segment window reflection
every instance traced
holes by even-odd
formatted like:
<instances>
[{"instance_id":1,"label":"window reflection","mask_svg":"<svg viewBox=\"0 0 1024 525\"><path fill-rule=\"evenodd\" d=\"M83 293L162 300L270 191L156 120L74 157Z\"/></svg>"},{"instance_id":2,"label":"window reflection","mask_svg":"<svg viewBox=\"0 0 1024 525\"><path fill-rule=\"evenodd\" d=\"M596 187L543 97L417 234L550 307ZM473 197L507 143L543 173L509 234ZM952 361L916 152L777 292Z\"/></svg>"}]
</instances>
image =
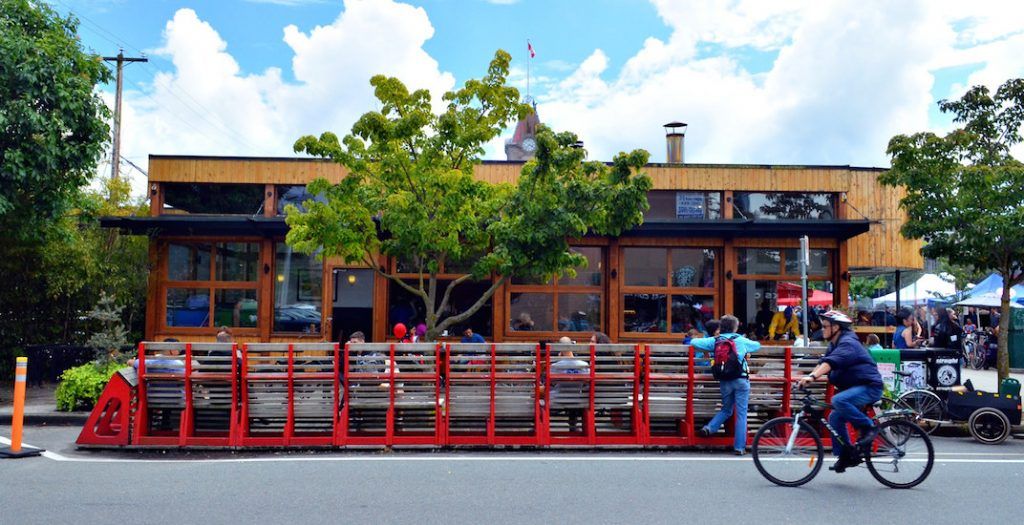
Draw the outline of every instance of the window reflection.
<instances>
[{"instance_id":1,"label":"window reflection","mask_svg":"<svg viewBox=\"0 0 1024 525\"><path fill-rule=\"evenodd\" d=\"M207 244L177 243L168 243L167 278L172 281L206 281L210 279L210 269L211 245Z\"/></svg>"},{"instance_id":2,"label":"window reflection","mask_svg":"<svg viewBox=\"0 0 1024 525\"><path fill-rule=\"evenodd\" d=\"M553 295L548 293L512 293L510 297L510 330L515 331L553 331Z\"/></svg>"},{"instance_id":3,"label":"window reflection","mask_svg":"<svg viewBox=\"0 0 1024 525\"><path fill-rule=\"evenodd\" d=\"M287 244L276 244L274 287L274 332L285 332L319 333L321 325L322 291L322 264L315 256L293 251Z\"/></svg>"},{"instance_id":4,"label":"window reflection","mask_svg":"<svg viewBox=\"0 0 1024 525\"><path fill-rule=\"evenodd\" d=\"M216 280L223 281L256 281L257 267L259 257L259 243L217 243Z\"/></svg>"},{"instance_id":5,"label":"window reflection","mask_svg":"<svg viewBox=\"0 0 1024 525\"><path fill-rule=\"evenodd\" d=\"M832 220L835 216L834 198L830 193L806 193L784 192L761 193L757 192L735 192L734 199L736 218L745 219L771 219L810 220Z\"/></svg>"},{"instance_id":6,"label":"window reflection","mask_svg":"<svg viewBox=\"0 0 1024 525\"><path fill-rule=\"evenodd\" d=\"M210 327L209 311L210 301L209 288L169 288L166 295L166 326L171 327Z\"/></svg>"},{"instance_id":7,"label":"window reflection","mask_svg":"<svg viewBox=\"0 0 1024 525\"><path fill-rule=\"evenodd\" d=\"M721 217L721 192L673 191L655 190L648 192L649 209L645 214L645 219L717 219Z\"/></svg>"},{"instance_id":8,"label":"window reflection","mask_svg":"<svg viewBox=\"0 0 1024 525\"><path fill-rule=\"evenodd\" d=\"M567 285L586 286L600 286L603 268L602 257L603 249L599 247L572 247L569 251L583 255L587 260L587 264L576 268L576 277L572 277L566 276L559 278L559 285L563 286Z\"/></svg>"},{"instance_id":9,"label":"window reflection","mask_svg":"<svg viewBox=\"0 0 1024 525\"><path fill-rule=\"evenodd\" d=\"M251 289L247 290L239 289L221 289L216 291L215 298L214 322L215 326L243 327L257 327L258 316L257 290Z\"/></svg>"},{"instance_id":10,"label":"window reflection","mask_svg":"<svg viewBox=\"0 0 1024 525\"><path fill-rule=\"evenodd\" d=\"M579 294L562 292L558 296L558 310L559 314L558 331L569 331L588 332L600 330L601 322L601 294Z\"/></svg>"},{"instance_id":11,"label":"window reflection","mask_svg":"<svg viewBox=\"0 0 1024 525\"><path fill-rule=\"evenodd\" d=\"M808 275L828 275L830 268L830 259L831 251L822 249L809 249L809 255L810 263L808 270ZM799 250L795 249L785 249L785 273L788 275L800 275L799 262Z\"/></svg>"},{"instance_id":12,"label":"window reflection","mask_svg":"<svg viewBox=\"0 0 1024 525\"><path fill-rule=\"evenodd\" d=\"M672 287L706 287L711 288L715 286L714 275L715 251L711 249L673 249L671 253L672 263Z\"/></svg>"},{"instance_id":13,"label":"window reflection","mask_svg":"<svg viewBox=\"0 0 1024 525\"><path fill-rule=\"evenodd\" d=\"M736 250L738 261L738 270L739 274L761 275L776 275L781 273L781 251L777 249L746 248Z\"/></svg>"},{"instance_id":14,"label":"window reflection","mask_svg":"<svg viewBox=\"0 0 1024 525\"><path fill-rule=\"evenodd\" d=\"M316 195L309 193L304 185L290 185L286 186L277 186L277 215L282 216L286 214L285 210L288 205L294 205L301 211L306 211L304 204L306 201L313 200L319 202L326 203L326 198L322 195Z\"/></svg>"},{"instance_id":15,"label":"window reflection","mask_svg":"<svg viewBox=\"0 0 1024 525\"><path fill-rule=\"evenodd\" d=\"M666 294L625 294L623 298L624 308L624 332L667 332L667 309Z\"/></svg>"},{"instance_id":16,"label":"window reflection","mask_svg":"<svg viewBox=\"0 0 1024 525\"><path fill-rule=\"evenodd\" d=\"M715 317L714 298L710 296L678 295L672 295L671 332L683 334L695 329L702 334L706 334L705 323Z\"/></svg>"}]
</instances>

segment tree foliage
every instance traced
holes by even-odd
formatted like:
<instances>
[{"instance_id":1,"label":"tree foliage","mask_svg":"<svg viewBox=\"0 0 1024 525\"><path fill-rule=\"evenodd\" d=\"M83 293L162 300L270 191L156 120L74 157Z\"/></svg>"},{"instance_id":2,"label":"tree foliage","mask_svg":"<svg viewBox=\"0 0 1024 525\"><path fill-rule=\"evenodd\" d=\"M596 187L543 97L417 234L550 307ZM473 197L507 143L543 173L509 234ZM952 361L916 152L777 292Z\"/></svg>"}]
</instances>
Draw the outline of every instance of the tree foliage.
<instances>
[{"instance_id":1,"label":"tree foliage","mask_svg":"<svg viewBox=\"0 0 1024 525\"><path fill-rule=\"evenodd\" d=\"M444 94L445 110L435 115L428 90L409 91L400 80L377 75L370 79L381 109L364 114L340 143L334 133L302 137L295 143L295 151L332 159L348 168L348 175L336 186L320 179L309 186L310 193L325 195L324 202L306 201L305 211L289 206L287 221L291 228L286 241L298 250L364 263L423 301L429 340L475 313L510 276L543 277L569 273L587 261L569 250L568 239L588 234L615 235L640 223L647 206L646 193L652 185L649 178L639 172L649 155L641 150L618 154L610 165L585 160L585 150L574 147L578 138L570 132L556 133L542 125L538 130L536 158L524 165L517 183L491 183L474 178L474 167L479 164L486 144L533 108L519 102L519 91L506 85L510 56L499 49L482 79L468 81L461 89ZM469 279L486 279L496 275L492 284L467 311L445 316L453 289ZM392 256L409 263L420 276L418 283L409 284L382 268L376 255ZM438 274L445 267L469 268L471 273L456 279L442 291L438 289Z\"/></svg>"},{"instance_id":2,"label":"tree foliage","mask_svg":"<svg viewBox=\"0 0 1024 525\"><path fill-rule=\"evenodd\" d=\"M74 206L79 189L88 184L108 137L108 110L94 89L97 84L110 79L110 74L98 56L83 51L76 35L78 21L72 17L63 18L44 3L25 0L6 0L0 3L0 229L6 238L42 237L45 225L60 218Z\"/></svg>"},{"instance_id":3,"label":"tree foliage","mask_svg":"<svg viewBox=\"0 0 1024 525\"><path fill-rule=\"evenodd\" d=\"M906 195L900 202L909 219L900 230L905 237L925 240L923 254L928 257L943 258L950 264L982 272L999 271L1004 279L1002 311L1009 312L1009 288L1024 280L1024 165L1010 154L1010 148L1021 141L1020 129L1024 119L1024 79L1012 79L1003 84L993 96L985 86L972 87L960 100L939 102L940 110L953 114L954 122L962 126L942 137L927 132L896 136L890 140L888 151L892 158L892 169L879 177L884 184L906 187ZM1001 380L1009 374L1007 339L1004 334L999 340L998 371ZM1007 334L1010 315L1003 315L1000 321L1000 333Z\"/></svg>"}]
</instances>

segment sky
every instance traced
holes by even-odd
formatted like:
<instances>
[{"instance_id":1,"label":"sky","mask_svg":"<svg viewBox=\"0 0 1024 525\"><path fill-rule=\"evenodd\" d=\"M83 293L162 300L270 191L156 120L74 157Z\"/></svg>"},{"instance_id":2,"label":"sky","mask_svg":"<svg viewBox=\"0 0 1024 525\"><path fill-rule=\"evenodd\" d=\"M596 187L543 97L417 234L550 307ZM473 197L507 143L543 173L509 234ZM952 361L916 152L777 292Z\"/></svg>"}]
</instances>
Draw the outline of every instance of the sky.
<instances>
[{"instance_id":1,"label":"sky","mask_svg":"<svg viewBox=\"0 0 1024 525\"><path fill-rule=\"evenodd\" d=\"M617 152L645 148L654 162L665 161L664 123L686 121L686 163L811 164L887 167L886 144L893 135L923 131L946 132L954 125L937 107L937 100L956 98L976 84L995 89L1007 79L1024 76L1024 2L984 0L829 1L825 0L406 0L46 0L62 14L73 13L81 20L79 32L85 47L100 55L148 56L149 62L125 67L122 155L135 187L143 190L149 154L293 156L292 145L302 135L332 131L344 135L360 114L377 108L368 79L378 73L396 76L412 88L428 88L438 101L443 93L483 74L496 49L506 49L513 57L510 82L525 93L529 61L530 87L541 121L558 130L574 130L584 141L590 158L608 160ZM486 159L501 159L510 130L488 145ZM113 107L113 84L99 88ZM537 56L528 61L527 40L533 44Z\"/></svg>"}]
</instances>

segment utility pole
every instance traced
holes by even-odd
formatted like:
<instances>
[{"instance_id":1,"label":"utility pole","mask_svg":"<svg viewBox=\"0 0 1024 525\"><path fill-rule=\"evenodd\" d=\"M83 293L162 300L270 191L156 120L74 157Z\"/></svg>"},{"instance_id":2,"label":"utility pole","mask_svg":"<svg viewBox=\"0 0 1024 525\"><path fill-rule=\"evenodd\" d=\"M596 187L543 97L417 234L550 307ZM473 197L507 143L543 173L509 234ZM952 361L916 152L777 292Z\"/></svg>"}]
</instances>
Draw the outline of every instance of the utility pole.
<instances>
[{"instance_id":1,"label":"utility pole","mask_svg":"<svg viewBox=\"0 0 1024 525\"><path fill-rule=\"evenodd\" d=\"M117 66L116 77L116 93L114 123L112 154L112 172L111 177L115 180L119 178L121 117L122 105L123 67L125 62L148 62L148 59L144 57L125 57L122 48L116 57L103 57L103 60L108 61L116 62Z\"/></svg>"}]
</instances>

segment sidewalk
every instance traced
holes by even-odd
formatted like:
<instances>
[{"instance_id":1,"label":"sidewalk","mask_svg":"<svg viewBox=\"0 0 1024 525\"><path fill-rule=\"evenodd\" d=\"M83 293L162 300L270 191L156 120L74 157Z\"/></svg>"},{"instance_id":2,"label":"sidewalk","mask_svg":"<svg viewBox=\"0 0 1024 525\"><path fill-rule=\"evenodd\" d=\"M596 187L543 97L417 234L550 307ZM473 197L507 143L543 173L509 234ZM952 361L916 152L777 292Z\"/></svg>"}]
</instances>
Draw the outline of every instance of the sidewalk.
<instances>
[{"instance_id":1,"label":"sidewalk","mask_svg":"<svg viewBox=\"0 0 1024 525\"><path fill-rule=\"evenodd\" d=\"M41 387L31 386L26 389L26 395L24 425L84 425L90 411L66 412L56 410L55 392L56 388L55 384L44 383ZM10 425L13 412L13 383L2 383L0 387L0 425Z\"/></svg>"}]
</instances>

